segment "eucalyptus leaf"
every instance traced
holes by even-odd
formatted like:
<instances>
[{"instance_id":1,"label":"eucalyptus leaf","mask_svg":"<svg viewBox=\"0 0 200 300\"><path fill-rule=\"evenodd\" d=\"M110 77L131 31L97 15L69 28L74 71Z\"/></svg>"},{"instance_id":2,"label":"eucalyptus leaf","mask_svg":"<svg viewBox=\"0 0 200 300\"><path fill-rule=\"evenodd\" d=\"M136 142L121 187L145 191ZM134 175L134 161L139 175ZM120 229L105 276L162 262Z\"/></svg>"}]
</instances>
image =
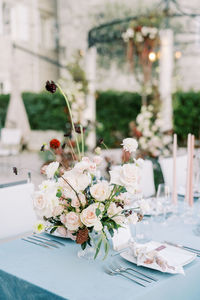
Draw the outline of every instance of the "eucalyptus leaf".
<instances>
[{"instance_id":1,"label":"eucalyptus leaf","mask_svg":"<svg viewBox=\"0 0 200 300\"><path fill-rule=\"evenodd\" d=\"M109 227L111 228L108 228L108 230L112 238L114 236L114 232L113 228Z\"/></svg>"},{"instance_id":2,"label":"eucalyptus leaf","mask_svg":"<svg viewBox=\"0 0 200 300\"><path fill-rule=\"evenodd\" d=\"M103 260L105 260L109 252L109 243L107 239L104 239L104 248L105 254Z\"/></svg>"},{"instance_id":3,"label":"eucalyptus leaf","mask_svg":"<svg viewBox=\"0 0 200 300\"><path fill-rule=\"evenodd\" d=\"M98 208L96 208L96 212L95 210L96 214L97 218L101 213L101 210Z\"/></svg>"},{"instance_id":4,"label":"eucalyptus leaf","mask_svg":"<svg viewBox=\"0 0 200 300\"><path fill-rule=\"evenodd\" d=\"M54 231L55 233L55 231L57 228L58 227L53 227L50 231L51 235Z\"/></svg>"},{"instance_id":5,"label":"eucalyptus leaf","mask_svg":"<svg viewBox=\"0 0 200 300\"><path fill-rule=\"evenodd\" d=\"M102 236L101 236L97 243L95 256L94 257L95 260L100 250L102 242Z\"/></svg>"},{"instance_id":6,"label":"eucalyptus leaf","mask_svg":"<svg viewBox=\"0 0 200 300\"><path fill-rule=\"evenodd\" d=\"M83 250L86 248L87 242L85 242L81 244L82 251Z\"/></svg>"}]
</instances>

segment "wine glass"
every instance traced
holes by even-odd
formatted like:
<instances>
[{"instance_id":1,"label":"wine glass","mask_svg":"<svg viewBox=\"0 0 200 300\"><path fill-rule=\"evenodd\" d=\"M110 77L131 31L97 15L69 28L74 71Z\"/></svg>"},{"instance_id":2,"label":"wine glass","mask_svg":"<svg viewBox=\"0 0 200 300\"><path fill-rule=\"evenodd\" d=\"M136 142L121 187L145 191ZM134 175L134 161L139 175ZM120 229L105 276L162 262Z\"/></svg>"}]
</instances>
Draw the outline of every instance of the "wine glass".
<instances>
[{"instance_id":1,"label":"wine glass","mask_svg":"<svg viewBox=\"0 0 200 300\"><path fill-rule=\"evenodd\" d=\"M168 210L169 210L171 202L170 195L170 189L168 185L164 184L159 184L156 196L156 200L157 216L162 214L161 221L163 225L167 225L167 218L166 218Z\"/></svg>"}]
</instances>

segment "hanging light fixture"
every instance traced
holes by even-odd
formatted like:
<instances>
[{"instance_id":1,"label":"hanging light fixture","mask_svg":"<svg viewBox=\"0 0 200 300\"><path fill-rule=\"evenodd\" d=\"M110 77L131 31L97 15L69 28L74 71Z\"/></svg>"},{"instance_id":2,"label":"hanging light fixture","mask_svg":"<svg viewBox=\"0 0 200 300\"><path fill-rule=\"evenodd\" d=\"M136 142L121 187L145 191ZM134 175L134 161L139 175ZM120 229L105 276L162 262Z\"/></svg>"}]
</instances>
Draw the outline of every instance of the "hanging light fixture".
<instances>
[{"instance_id":1,"label":"hanging light fixture","mask_svg":"<svg viewBox=\"0 0 200 300\"><path fill-rule=\"evenodd\" d=\"M154 52L150 52L148 56L150 61L153 62L155 62L156 58L156 53Z\"/></svg>"}]
</instances>

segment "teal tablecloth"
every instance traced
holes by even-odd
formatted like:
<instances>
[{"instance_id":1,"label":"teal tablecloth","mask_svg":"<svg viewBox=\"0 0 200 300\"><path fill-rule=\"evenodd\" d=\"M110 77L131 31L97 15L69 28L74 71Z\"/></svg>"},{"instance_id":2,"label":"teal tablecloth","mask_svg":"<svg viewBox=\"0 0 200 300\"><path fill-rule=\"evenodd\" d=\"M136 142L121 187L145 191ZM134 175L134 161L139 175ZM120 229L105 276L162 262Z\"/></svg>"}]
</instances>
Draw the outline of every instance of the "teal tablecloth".
<instances>
[{"instance_id":1,"label":"teal tablecloth","mask_svg":"<svg viewBox=\"0 0 200 300\"><path fill-rule=\"evenodd\" d=\"M144 288L130 281L119 276L113 277L106 274L103 270L103 265L108 264L114 259L110 257L105 261L88 261L78 258L77 253L80 247L70 240L65 240L66 246L58 249L47 249L34 245L30 244L19 239L0 245L0 300L49 300L59 299L82 300L144 300L200 300L200 257L185 267L185 276L164 274L156 271L150 271L154 276L158 277L159 281ZM175 225L168 227L164 227L157 223L154 223L154 240L167 240L174 241L193 246L200 249L200 237L194 235L193 230L195 226L183 224ZM124 264L129 264L119 257L114 258L123 261Z\"/></svg>"}]
</instances>

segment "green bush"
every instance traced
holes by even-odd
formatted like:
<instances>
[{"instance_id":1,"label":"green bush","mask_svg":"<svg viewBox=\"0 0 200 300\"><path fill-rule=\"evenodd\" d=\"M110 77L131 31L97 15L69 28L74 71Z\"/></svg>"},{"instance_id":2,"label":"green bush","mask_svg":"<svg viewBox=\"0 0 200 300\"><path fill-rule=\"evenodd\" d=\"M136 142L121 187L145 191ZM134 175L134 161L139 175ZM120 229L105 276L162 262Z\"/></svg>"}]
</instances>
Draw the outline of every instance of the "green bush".
<instances>
[{"instance_id":1,"label":"green bush","mask_svg":"<svg viewBox=\"0 0 200 300\"><path fill-rule=\"evenodd\" d=\"M105 142L108 147L118 147L124 137L129 136L129 122L135 119L140 110L141 104L141 97L138 93L110 91L101 91L97 93L97 100L96 104L97 108L97 138L103 137ZM36 93L25 92L22 95L29 119L30 124L32 129L45 130L51 129L56 130L65 130L68 119L65 110L66 105L63 96L58 92L51 94L46 92ZM178 91L173 96L174 124L174 131L178 134L180 143L182 144L186 142L187 135L189 132L194 133L198 139L200 136L200 92L191 91L187 92ZM10 96L8 95L0 95L0 127L5 125L5 121L6 113Z\"/></svg>"},{"instance_id":2,"label":"green bush","mask_svg":"<svg viewBox=\"0 0 200 300\"><path fill-rule=\"evenodd\" d=\"M0 96L0 128L3 127L4 127L5 123L6 114L7 110L10 97L11 96L7 94L3 94L1 95Z\"/></svg>"},{"instance_id":3,"label":"green bush","mask_svg":"<svg viewBox=\"0 0 200 300\"><path fill-rule=\"evenodd\" d=\"M173 101L174 119L173 117L174 126L173 124L174 130L178 135L179 136L179 140L181 143L186 142L188 132L189 133L191 133L195 134L196 138L200 138L200 92L196 92L192 91L186 92L179 91L174 94Z\"/></svg>"},{"instance_id":4,"label":"green bush","mask_svg":"<svg viewBox=\"0 0 200 300\"><path fill-rule=\"evenodd\" d=\"M55 130L62 130L64 131L66 127L65 127L68 120L65 110L66 105L65 101L63 97L60 93L56 92L55 94L51 94L47 92L37 93L24 92L22 96L26 109L30 123L31 129L38 130L46 130L50 129Z\"/></svg>"},{"instance_id":5,"label":"green bush","mask_svg":"<svg viewBox=\"0 0 200 300\"><path fill-rule=\"evenodd\" d=\"M104 92L98 92L97 100L96 104L97 108L97 138L103 137L105 144L109 147L117 147L120 145L122 138L129 136L129 122L136 119L136 117L140 110L141 106L141 96L137 93L125 92L121 92L109 90Z\"/></svg>"}]
</instances>

